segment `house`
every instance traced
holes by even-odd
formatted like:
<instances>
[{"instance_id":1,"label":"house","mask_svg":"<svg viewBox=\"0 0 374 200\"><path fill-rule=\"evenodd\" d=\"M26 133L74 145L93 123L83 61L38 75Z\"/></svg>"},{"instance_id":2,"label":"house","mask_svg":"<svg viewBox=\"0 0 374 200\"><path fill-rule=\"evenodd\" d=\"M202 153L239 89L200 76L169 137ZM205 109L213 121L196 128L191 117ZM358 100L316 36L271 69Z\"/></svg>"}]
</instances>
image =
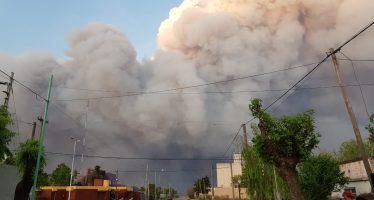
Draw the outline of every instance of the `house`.
<instances>
[{"instance_id":1,"label":"house","mask_svg":"<svg viewBox=\"0 0 374 200\"><path fill-rule=\"evenodd\" d=\"M214 192L214 198L227 199L243 199L247 198L246 192L246 188L240 187L236 184L232 184L232 177L234 177L238 175L242 175L242 171L241 154L234 154L233 159L234 157L233 162L225 163L218 163L217 162L216 167L217 187L214 187L212 192L211 190L211 194L212 196Z\"/></svg>"},{"instance_id":2,"label":"house","mask_svg":"<svg viewBox=\"0 0 374 200\"><path fill-rule=\"evenodd\" d=\"M341 197L342 193L346 191L352 192L355 196L359 195L363 193L369 193L371 190L370 183L368 179L364 165L362 160L358 159L359 160L354 160L343 162L340 165L340 169L345 175L349 180L348 184L344 187L341 191L335 192L331 195L334 197ZM370 158L369 161L370 166L373 171L374 168L374 158Z\"/></svg>"}]
</instances>

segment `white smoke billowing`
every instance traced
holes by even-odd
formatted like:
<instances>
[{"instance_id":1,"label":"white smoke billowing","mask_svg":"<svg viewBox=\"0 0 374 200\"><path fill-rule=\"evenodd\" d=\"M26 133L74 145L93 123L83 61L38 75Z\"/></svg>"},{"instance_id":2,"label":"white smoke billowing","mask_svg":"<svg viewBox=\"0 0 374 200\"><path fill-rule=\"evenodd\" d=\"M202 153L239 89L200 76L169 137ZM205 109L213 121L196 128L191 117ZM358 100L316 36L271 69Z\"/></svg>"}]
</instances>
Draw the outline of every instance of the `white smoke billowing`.
<instances>
[{"instance_id":1,"label":"white smoke billowing","mask_svg":"<svg viewBox=\"0 0 374 200\"><path fill-rule=\"evenodd\" d=\"M68 37L69 49L65 52L69 59L59 61L48 55L27 55L14 57L4 53L0 53L0 64L7 67L6 72L14 71L16 79L25 80L27 85L41 92L46 90L46 84L49 74L53 73L55 77L53 100L83 99L107 96L129 95L140 92L150 92L193 85L199 85L226 79L276 70L290 66L318 61L330 47L334 47L346 40L374 18L374 2L370 0L331 0L327 1L291 0L185 0L180 6L171 10L169 18L162 22L158 34L158 43L160 47L152 57L141 62L136 60L136 53L132 45L121 31L112 26L99 23L93 23L74 31ZM150 94L127 96L121 98L91 99L88 106L87 145L91 154L125 156L157 156L161 157L174 156L218 156L222 154L240 124L249 119L248 100L253 97L262 97L268 104L281 93L218 93L210 94L204 92L220 92L287 88L311 68L301 68L285 72L235 81L179 90ZM85 135L82 127L84 123L87 101L55 101L82 126L72 125L71 120L57 111L51 111L51 124L49 128L49 148L58 151L55 145L68 152L70 143L61 140L61 136L74 135L81 137ZM315 108L317 116L322 112L325 119L331 117L336 120L335 112L345 113L340 105L331 105L340 93L329 96L324 93L314 92L307 95L301 94L291 103L285 102L283 106L290 112L299 112L309 108ZM369 30L342 50L354 58L372 58L373 31ZM40 102L34 108L29 97L16 89L16 102L18 115L27 120L32 120L35 115L42 112ZM330 70L320 68L320 73L314 74L321 83L335 83ZM366 64L365 72L362 76L362 81L370 80L369 71ZM356 96L351 99L357 105L362 106L360 99ZM373 99L373 95L367 95L368 101ZM105 90L105 91L90 91L84 89ZM321 102L331 102L327 106ZM366 93L370 92L370 88L366 88Z\"/></svg>"}]
</instances>

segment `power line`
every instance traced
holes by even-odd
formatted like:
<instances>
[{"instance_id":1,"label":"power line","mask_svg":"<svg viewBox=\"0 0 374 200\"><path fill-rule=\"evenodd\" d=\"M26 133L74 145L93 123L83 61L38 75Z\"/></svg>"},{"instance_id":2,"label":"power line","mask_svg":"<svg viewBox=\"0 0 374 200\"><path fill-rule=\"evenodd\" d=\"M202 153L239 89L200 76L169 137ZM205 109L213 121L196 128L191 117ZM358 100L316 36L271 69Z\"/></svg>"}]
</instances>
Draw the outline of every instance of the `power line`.
<instances>
[{"instance_id":1,"label":"power line","mask_svg":"<svg viewBox=\"0 0 374 200\"><path fill-rule=\"evenodd\" d=\"M300 83L310 75L324 62L332 55L338 52L346 45L365 31L374 24L374 21L372 22L357 33L337 48L332 52L328 53L318 64L309 71L300 79L295 83L288 89L277 98L265 108L264 111L268 110L271 107L276 103L279 101L292 90L294 89L292 88L298 87ZM224 155L226 154L229 148L230 148L238 134L241 128L241 125L240 128L238 132L236 132L235 136L231 142L227 150L226 150ZM247 124L255 119L253 116L250 120L245 123L246 124Z\"/></svg>"},{"instance_id":2,"label":"power line","mask_svg":"<svg viewBox=\"0 0 374 200\"><path fill-rule=\"evenodd\" d=\"M45 101L47 101L47 99L46 99L42 96L29 87L25 85L19 81L13 78L14 82L22 86L23 87L27 90L39 97ZM10 78L11 76L6 73L2 70L0 68L0 72L4 74L5 75Z\"/></svg>"},{"instance_id":3,"label":"power line","mask_svg":"<svg viewBox=\"0 0 374 200\"><path fill-rule=\"evenodd\" d=\"M372 22L357 33L337 48L334 51L327 54L324 59L323 59L314 67L299 80L294 84L286 91L281 95L274 101L264 109L265 111L275 104L277 102L282 98L290 91L295 87L297 87L300 82L301 82L317 69L320 65L328 59L331 55L336 53L338 52L345 46L350 42L361 34L374 24L374 21Z\"/></svg>"},{"instance_id":4,"label":"power line","mask_svg":"<svg viewBox=\"0 0 374 200\"><path fill-rule=\"evenodd\" d=\"M17 122L29 125L33 125L33 123L32 122L28 122L21 120L18 119L13 121L17 121Z\"/></svg>"},{"instance_id":5,"label":"power line","mask_svg":"<svg viewBox=\"0 0 374 200\"><path fill-rule=\"evenodd\" d=\"M236 159L224 157L201 158L193 158L173 157L156 158L152 157L130 157L110 156L90 155L84 155L86 154L82 155L86 158L98 158L107 159L126 160L141 160L160 161L198 161L196 160L205 161L212 161L217 160L215 161L230 160L239 160L241 159ZM68 153L52 152L46 152L44 153L49 155L64 156L71 156L73 155Z\"/></svg>"},{"instance_id":6,"label":"power line","mask_svg":"<svg viewBox=\"0 0 374 200\"><path fill-rule=\"evenodd\" d=\"M355 62L373 62L374 60L374 59L351 59L345 58L347 59L342 58L338 58L338 60L347 60Z\"/></svg>"},{"instance_id":7,"label":"power line","mask_svg":"<svg viewBox=\"0 0 374 200\"><path fill-rule=\"evenodd\" d=\"M113 90L101 89L83 88L78 88L59 86L51 86L54 88L59 89L76 90L81 91L96 92L113 93L118 93L122 92L127 93L134 93L138 94L143 92L136 91L128 92L130 91ZM350 59L353 61L373 62L374 60L374 59ZM312 65L317 63L310 63L312 64L307 64L307 66ZM287 68L283 70L295 69L293 68ZM338 60L347 60L349 59L345 59L341 58ZM301 67L305 67L303 66L296 66L295 68ZM26 81L21 81L24 82L28 82ZM167 93L162 93L165 94L169 94ZM245 78L247 77L243 77L241 78ZM215 84L215 81L214 83L211 84ZM241 79L240 76L239 79ZM274 71L277 72L279 71ZM234 80L236 80L235 78ZM176 92L175 94L177 94Z\"/></svg>"},{"instance_id":8,"label":"power line","mask_svg":"<svg viewBox=\"0 0 374 200\"><path fill-rule=\"evenodd\" d=\"M170 170L162 170L164 171L158 170L126 170L118 170L118 172L127 173L142 173L147 172L152 173L156 172L169 173L188 172L192 172L205 171L217 170L222 169L228 169L231 167L216 167L216 168L198 169L188 169Z\"/></svg>"},{"instance_id":9,"label":"power line","mask_svg":"<svg viewBox=\"0 0 374 200\"><path fill-rule=\"evenodd\" d=\"M103 99L120 98L130 96L136 96L148 94L153 94L166 92L175 91L193 88L211 85L220 84L229 82L239 80L256 77L270 74L285 71L299 68L303 67L307 67L315 64L317 63L308 63L310 64L306 64L285 68L281 69L267 72L245 76L222 80L208 83L191 85L190 86L186 86L175 88L168 89L158 90L147 92L127 92L127 94L116 95L86 98L67 99L53 100L56 101L79 101L96 100Z\"/></svg>"},{"instance_id":10,"label":"power line","mask_svg":"<svg viewBox=\"0 0 374 200\"><path fill-rule=\"evenodd\" d=\"M224 153L223 155L222 153L222 157L224 157L227 153L234 142L239 133L242 128L242 126L240 126L236 133L235 134L235 135L231 142L226 149Z\"/></svg>"},{"instance_id":11,"label":"power line","mask_svg":"<svg viewBox=\"0 0 374 200\"><path fill-rule=\"evenodd\" d=\"M74 118L63 110L59 105L53 102L51 102L53 106L54 105L57 111L58 110L60 112L72 121L78 126L78 128L84 129L80 123L81 122L79 122Z\"/></svg>"},{"instance_id":12,"label":"power line","mask_svg":"<svg viewBox=\"0 0 374 200\"><path fill-rule=\"evenodd\" d=\"M359 79L357 75L353 61L346 55L342 52L339 52L350 61L352 69L354 73L354 75L356 82L359 86L359 88L361 96L365 109L366 113L368 117L369 118L370 118L370 114L369 114L366 102L365 97L363 93L362 87L361 87Z\"/></svg>"},{"instance_id":13,"label":"power line","mask_svg":"<svg viewBox=\"0 0 374 200\"><path fill-rule=\"evenodd\" d=\"M15 96L13 92L13 88L11 91L12 98L14 109L15 114L14 115L16 123L17 134L18 142L19 143L21 142L20 137L20 132L18 120L17 115L17 113L15 101Z\"/></svg>"},{"instance_id":14,"label":"power line","mask_svg":"<svg viewBox=\"0 0 374 200\"><path fill-rule=\"evenodd\" d=\"M183 92L163 93L159 93L149 94L152 95L190 95L209 94L231 94L250 93L254 93L273 92L279 92L288 90L288 88L281 88L279 89L273 89L253 90L247 90L227 91L214 91L194 92ZM330 86L326 86L306 87L299 87L292 90L307 90L320 89L333 88L337 88L340 86L336 85L332 85ZM361 84L348 84L344 86L349 87L364 85L373 85L374 83L365 83ZM74 101L77 99L56 99L58 100L53 100L56 101Z\"/></svg>"}]
</instances>

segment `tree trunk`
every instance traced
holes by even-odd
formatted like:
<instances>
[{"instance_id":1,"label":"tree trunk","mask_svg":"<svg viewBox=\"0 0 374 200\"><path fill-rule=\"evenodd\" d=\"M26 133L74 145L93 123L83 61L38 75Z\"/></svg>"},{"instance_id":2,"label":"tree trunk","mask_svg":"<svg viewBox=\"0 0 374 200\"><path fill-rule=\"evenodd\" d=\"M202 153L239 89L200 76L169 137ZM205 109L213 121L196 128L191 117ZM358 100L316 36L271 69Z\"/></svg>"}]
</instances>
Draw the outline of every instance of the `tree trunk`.
<instances>
[{"instance_id":1,"label":"tree trunk","mask_svg":"<svg viewBox=\"0 0 374 200\"><path fill-rule=\"evenodd\" d=\"M32 173L29 172L32 170L26 169L26 171L25 171L21 181L17 184L15 191L15 193L14 200L28 200L29 198L29 194L31 189L33 185Z\"/></svg>"},{"instance_id":2,"label":"tree trunk","mask_svg":"<svg viewBox=\"0 0 374 200\"><path fill-rule=\"evenodd\" d=\"M15 191L15 193L14 200L27 200L29 199L29 195L32 185L32 183L28 181L22 180L17 184Z\"/></svg>"},{"instance_id":3,"label":"tree trunk","mask_svg":"<svg viewBox=\"0 0 374 200\"><path fill-rule=\"evenodd\" d=\"M302 194L297 175L296 170L295 170L288 168L284 167L279 169L279 174L286 182L291 196L293 200L304 200L303 194Z\"/></svg>"}]
</instances>

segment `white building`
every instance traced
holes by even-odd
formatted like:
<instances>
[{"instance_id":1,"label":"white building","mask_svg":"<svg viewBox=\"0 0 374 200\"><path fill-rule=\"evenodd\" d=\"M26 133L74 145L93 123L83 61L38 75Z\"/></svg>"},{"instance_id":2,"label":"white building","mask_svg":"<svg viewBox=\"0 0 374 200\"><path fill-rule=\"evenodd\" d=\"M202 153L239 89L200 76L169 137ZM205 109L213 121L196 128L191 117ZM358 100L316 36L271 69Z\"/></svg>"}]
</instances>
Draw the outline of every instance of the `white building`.
<instances>
[{"instance_id":1,"label":"white building","mask_svg":"<svg viewBox=\"0 0 374 200\"><path fill-rule=\"evenodd\" d=\"M241 154L234 154L233 158L234 158L233 162L229 163L217 163L216 166L217 183L217 187L214 187L214 196L219 198L228 199L233 199L233 193L236 200L239 198L239 189L238 187L234 185L234 190L233 188L232 181L232 177L236 176L237 175L242 175L242 173ZM245 199L246 197L246 189L242 187L240 189L240 195L241 199ZM232 174L231 171L231 167L232 169Z\"/></svg>"},{"instance_id":2,"label":"white building","mask_svg":"<svg viewBox=\"0 0 374 200\"><path fill-rule=\"evenodd\" d=\"M341 164L340 165L340 169L343 173L344 171L345 176L349 178L349 182L341 191L332 193L334 194L331 195L337 197L335 196L341 197L341 196L344 191L348 191L352 192L356 196L361 194L364 193L369 193L371 189L370 185L363 162L362 160L356 160L354 161L345 162ZM374 159L370 157L369 161L372 171L374 168Z\"/></svg>"}]
</instances>

